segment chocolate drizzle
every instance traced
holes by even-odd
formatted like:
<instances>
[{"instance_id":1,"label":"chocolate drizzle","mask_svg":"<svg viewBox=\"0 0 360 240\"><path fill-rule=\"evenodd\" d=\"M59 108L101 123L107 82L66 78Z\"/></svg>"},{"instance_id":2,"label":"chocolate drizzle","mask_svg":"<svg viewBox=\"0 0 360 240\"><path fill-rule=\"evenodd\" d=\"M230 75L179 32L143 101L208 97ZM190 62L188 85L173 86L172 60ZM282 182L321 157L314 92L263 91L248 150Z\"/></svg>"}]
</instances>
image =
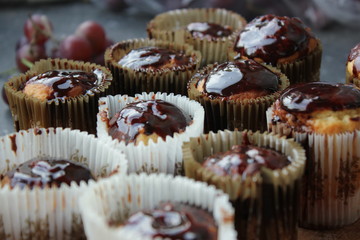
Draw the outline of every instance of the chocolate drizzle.
<instances>
[{"instance_id":1,"label":"chocolate drizzle","mask_svg":"<svg viewBox=\"0 0 360 240\"><path fill-rule=\"evenodd\" d=\"M232 34L232 30L231 27L227 26L223 26L215 23L199 22L192 22L194 23L190 23L187 27L187 30L191 33L193 37L202 39L215 40L222 37L226 37Z\"/></svg>"},{"instance_id":2,"label":"chocolate drizzle","mask_svg":"<svg viewBox=\"0 0 360 240\"><path fill-rule=\"evenodd\" d=\"M280 98L280 107L289 112L295 112L310 113L322 109L327 109L335 111L347 109L352 109L360 107L360 89L357 88L351 85L329 83L321 82L315 82L311 83L298 84L288 88L284 91Z\"/></svg>"},{"instance_id":3,"label":"chocolate drizzle","mask_svg":"<svg viewBox=\"0 0 360 240\"><path fill-rule=\"evenodd\" d=\"M161 100L149 100L145 101L141 101L128 104L109 121L109 134L114 139L118 139L127 143L135 141L137 136L141 133L146 135L150 135L154 133L165 140L166 136L172 136L176 132L180 132L184 130L191 120L189 116L182 112L179 108L172 104Z\"/></svg>"},{"instance_id":4,"label":"chocolate drizzle","mask_svg":"<svg viewBox=\"0 0 360 240\"><path fill-rule=\"evenodd\" d=\"M49 100L69 97L73 97L85 94L88 91L101 84L103 80L103 74L101 70L97 69L92 72L75 71L56 70L48 71L44 73L38 75L32 78L25 83L25 88L32 84L40 84L45 85L51 88L51 92L47 98Z\"/></svg>"},{"instance_id":5,"label":"chocolate drizzle","mask_svg":"<svg viewBox=\"0 0 360 240\"><path fill-rule=\"evenodd\" d=\"M185 66L192 62L191 57L185 55L184 51L177 51L169 49L154 47L142 47L144 48L134 49L117 62L122 66L137 70L138 69L155 69L166 68L166 65L172 65L168 68L178 67L181 66Z\"/></svg>"},{"instance_id":6,"label":"chocolate drizzle","mask_svg":"<svg viewBox=\"0 0 360 240\"><path fill-rule=\"evenodd\" d=\"M124 226L124 228L133 230L145 236L154 238L159 237L163 239L176 239L213 240L217 239L217 229L213 217L207 212L198 208L189 206L185 204L176 203L164 203L154 210L143 211L136 213L130 217Z\"/></svg>"},{"instance_id":7,"label":"chocolate drizzle","mask_svg":"<svg viewBox=\"0 0 360 240\"><path fill-rule=\"evenodd\" d=\"M237 94L249 91L265 91L269 94L276 92L279 88L280 80L279 76L260 64L252 60L241 60L243 61L227 62L218 66L205 77L204 92L213 96L228 97Z\"/></svg>"},{"instance_id":8,"label":"chocolate drizzle","mask_svg":"<svg viewBox=\"0 0 360 240\"><path fill-rule=\"evenodd\" d=\"M360 43L353 48L352 48L348 57L348 61L352 61L354 60L353 70L352 70L354 75L357 76L359 71L360 71Z\"/></svg>"},{"instance_id":9,"label":"chocolate drizzle","mask_svg":"<svg viewBox=\"0 0 360 240\"><path fill-rule=\"evenodd\" d=\"M280 169L290 164L289 159L284 155L274 150L270 149L263 148L250 145L234 145L229 151L225 152L220 152L209 157L206 160L203 164L204 167L219 176L241 176L244 178L253 175L258 172L263 166L272 169Z\"/></svg>"},{"instance_id":10,"label":"chocolate drizzle","mask_svg":"<svg viewBox=\"0 0 360 240\"><path fill-rule=\"evenodd\" d=\"M90 179L94 179L91 174L90 170L81 164L68 160L62 160L35 158L37 159L30 160L20 165L16 168L6 173L5 176L9 178L11 187L19 186L23 189L26 185L31 189L36 186L44 188L46 186L50 186L54 185L60 187L61 183L64 183L70 186L71 182L75 182L78 184L82 181L88 182Z\"/></svg>"},{"instance_id":11,"label":"chocolate drizzle","mask_svg":"<svg viewBox=\"0 0 360 240\"><path fill-rule=\"evenodd\" d=\"M276 65L278 60L282 58L288 57L296 53L299 53L299 58L309 53L309 40L314 37L310 31L303 23L300 19L296 18L282 17L271 15L264 15L256 18L246 25L245 29L240 34L237 38L235 43L234 50L240 53L241 56L245 56L251 58L261 58L264 62Z\"/></svg>"}]
</instances>

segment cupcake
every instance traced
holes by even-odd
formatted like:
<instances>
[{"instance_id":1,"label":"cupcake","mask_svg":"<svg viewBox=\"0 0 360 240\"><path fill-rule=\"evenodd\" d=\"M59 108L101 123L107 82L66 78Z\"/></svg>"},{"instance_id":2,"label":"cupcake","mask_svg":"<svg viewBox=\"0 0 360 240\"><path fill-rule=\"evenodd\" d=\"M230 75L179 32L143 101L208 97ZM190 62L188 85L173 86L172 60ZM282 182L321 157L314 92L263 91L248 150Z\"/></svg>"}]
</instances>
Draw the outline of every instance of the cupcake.
<instances>
[{"instance_id":1,"label":"cupcake","mask_svg":"<svg viewBox=\"0 0 360 240\"><path fill-rule=\"evenodd\" d=\"M299 199L300 181L305 165L305 152L303 148L292 140L287 140L271 134L266 133L262 134L258 132L254 133L246 131L242 132L236 131L232 132L227 130L203 135L197 138L192 138L183 145L185 176L214 185L228 194L235 211L235 228L238 233L238 239L297 239L297 223Z\"/></svg>"},{"instance_id":2,"label":"cupcake","mask_svg":"<svg viewBox=\"0 0 360 240\"><path fill-rule=\"evenodd\" d=\"M360 207L359 203L360 195L360 168L358 162L360 155L359 147L360 141L360 88L350 85L317 82L296 85L285 90L280 97L267 112L269 129L276 133L295 138L307 151L307 162L303 182L300 224L304 227L317 229L334 228L353 223L360 218Z\"/></svg>"},{"instance_id":3,"label":"cupcake","mask_svg":"<svg viewBox=\"0 0 360 240\"><path fill-rule=\"evenodd\" d=\"M182 152L181 147L183 142L194 136L198 136L203 132L204 114L204 110L200 104L183 96L171 94L159 93L144 93L141 95L136 95L132 97L125 95L108 96L99 100L99 108L97 134L100 139L114 145L125 152L129 161L129 172L163 172L173 174L181 174L183 169L182 164Z\"/></svg>"},{"instance_id":4,"label":"cupcake","mask_svg":"<svg viewBox=\"0 0 360 240\"><path fill-rule=\"evenodd\" d=\"M308 27L298 18L283 17L271 15L264 15L256 18L246 25L237 37L234 44L229 50L229 59L253 59L259 62L263 62L279 68L289 79L290 83L319 81L322 50L320 41L314 35Z\"/></svg>"},{"instance_id":5,"label":"cupcake","mask_svg":"<svg viewBox=\"0 0 360 240\"><path fill-rule=\"evenodd\" d=\"M123 153L106 145L93 136L81 131L59 128L55 129L51 128L47 129L40 128L36 129L23 130L17 133L4 136L0 138L0 225L0 238L25 240L34 239L81 239L85 238L82 222L79 211L78 198L88 187L94 185L96 181L102 178L106 178L111 175L126 174L127 170L127 162Z\"/></svg>"},{"instance_id":6,"label":"cupcake","mask_svg":"<svg viewBox=\"0 0 360 240\"><path fill-rule=\"evenodd\" d=\"M214 131L228 129L232 130L237 129L266 130L266 109L280 96L280 91L286 88L289 84L287 77L278 70L270 66L266 66L251 60L240 60L233 62L227 62L220 64L216 64L205 67L196 73L189 82L188 87L188 92L189 98L198 101L205 109L205 129Z\"/></svg>"},{"instance_id":7,"label":"cupcake","mask_svg":"<svg viewBox=\"0 0 360 240\"><path fill-rule=\"evenodd\" d=\"M112 93L110 86L112 82L112 77L109 70L99 65L62 59L48 59L37 62L27 73L16 76L12 78L5 84L5 88L13 118L14 126L16 130L38 127L67 127L92 133L96 133L96 125L97 103L99 97Z\"/></svg>"},{"instance_id":8,"label":"cupcake","mask_svg":"<svg viewBox=\"0 0 360 240\"><path fill-rule=\"evenodd\" d=\"M172 177L164 174L138 175L131 174L130 176L120 176L102 181L85 193L81 198L80 203L87 239L91 240L103 238L111 240L120 239L128 240L133 239L142 239L146 240L155 239L205 239L232 240L236 239L236 233L233 226L233 210L226 195L220 191L203 183L198 182L182 177Z\"/></svg>"},{"instance_id":9,"label":"cupcake","mask_svg":"<svg viewBox=\"0 0 360 240\"><path fill-rule=\"evenodd\" d=\"M191 45L157 40L141 39L133 39L117 43L106 50L105 55L105 64L112 72L114 79L115 94L125 94L134 95L135 93L150 92L158 92L156 91L186 95L186 85L188 80L199 67L201 59L201 55L199 51L194 51Z\"/></svg>"},{"instance_id":10,"label":"cupcake","mask_svg":"<svg viewBox=\"0 0 360 240\"><path fill-rule=\"evenodd\" d=\"M359 75L360 69L360 44L358 44L353 48L352 48L349 54L346 65L346 83L352 83L358 87L360 87L360 79Z\"/></svg>"},{"instance_id":11,"label":"cupcake","mask_svg":"<svg viewBox=\"0 0 360 240\"><path fill-rule=\"evenodd\" d=\"M148 23L147 30L149 38L161 39L172 42L187 43L195 47L193 49L200 51L202 55L202 65L218 62L223 62L227 60L226 51L227 53L228 44L232 43L239 32L246 25L246 20L241 16L231 11L223 9L199 8L201 9L185 9L169 11L158 15Z\"/></svg>"}]
</instances>

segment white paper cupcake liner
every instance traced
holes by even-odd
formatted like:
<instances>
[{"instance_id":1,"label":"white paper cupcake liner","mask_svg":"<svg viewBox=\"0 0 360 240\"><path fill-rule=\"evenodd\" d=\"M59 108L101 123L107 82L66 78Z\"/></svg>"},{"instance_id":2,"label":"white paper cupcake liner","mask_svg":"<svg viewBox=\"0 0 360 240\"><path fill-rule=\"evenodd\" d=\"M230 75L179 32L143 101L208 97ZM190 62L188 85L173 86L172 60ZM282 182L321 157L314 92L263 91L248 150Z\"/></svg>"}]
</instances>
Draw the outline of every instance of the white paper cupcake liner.
<instances>
[{"instance_id":1,"label":"white paper cupcake liner","mask_svg":"<svg viewBox=\"0 0 360 240\"><path fill-rule=\"evenodd\" d=\"M152 238L141 236L137 232L123 229L121 226L110 226L109 222L124 222L131 214L144 209L152 209L162 201L180 202L195 206L208 211L213 214L216 223L218 227L218 240L232 240L236 239L236 233L233 226L233 218L234 211L228 200L228 196L211 186L182 177L173 177L169 175L159 174L153 174L149 175L141 174L140 175L118 176L100 181L88 190L80 199L80 208L83 219L86 235L88 240L102 239L113 240L130 240L139 239L146 240ZM155 238L160 240L161 238Z\"/></svg>"},{"instance_id":2,"label":"white paper cupcake liner","mask_svg":"<svg viewBox=\"0 0 360 240\"><path fill-rule=\"evenodd\" d=\"M99 110L97 122L97 135L100 139L112 144L117 148L123 150L129 161L129 172L145 172L149 173L154 172L161 172L178 175L182 173L182 143L192 137L196 137L202 134L204 125L204 108L197 102L191 100L184 96L162 93L144 93L135 95L135 97L130 97L126 95L107 96L99 100ZM173 137L167 135L165 142L160 136L155 144L151 139L147 146L141 141L137 146L133 143L126 144L125 142L111 139L113 138L107 133L109 129L108 122L112 117L129 103L142 100L150 100L153 99L160 99L172 103L192 117L192 121L190 125L186 127L185 131L181 133L175 133Z\"/></svg>"},{"instance_id":3,"label":"white paper cupcake liner","mask_svg":"<svg viewBox=\"0 0 360 240\"><path fill-rule=\"evenodd\" d=\"M70 186L63 184L59 187L47 187L43 189L37 187L20 189L19 187L12 188L8 185L4 185L0 190L0 239L32 240L45 239L84 239L84 234L77 201L82 192L96 182L91 179L88 183L82 182L78 185L73 182ZM0 138L0 175L5 173L24 162L39 157L45 157L69 159L87 165L96 178L105 177L110 175L125 174L127 170L127 160L122 152L109 146L95 138L95 136L76 130L57 128L41 129L31 129L8 135Z\"/></svg>"},{"instance_id":4,"label":"white paper cupcake liner","mask_svg":"<svg viewBox=\"0 0 360 240\"><path fill-rule=\"evenodd\" d=\"M328 134L302 133L293 131L280 123L275 124L271 124L272 110L270 107L267 112L268 124L270 130L276 133L292 137L298 142L302 144L307 151L307 163L303 180L302 198L300 218L300 225L304 227L319 229L335 228L350 224L360 219L360 131L348 132L332 135Z\"/></svg>"}]
</instances>

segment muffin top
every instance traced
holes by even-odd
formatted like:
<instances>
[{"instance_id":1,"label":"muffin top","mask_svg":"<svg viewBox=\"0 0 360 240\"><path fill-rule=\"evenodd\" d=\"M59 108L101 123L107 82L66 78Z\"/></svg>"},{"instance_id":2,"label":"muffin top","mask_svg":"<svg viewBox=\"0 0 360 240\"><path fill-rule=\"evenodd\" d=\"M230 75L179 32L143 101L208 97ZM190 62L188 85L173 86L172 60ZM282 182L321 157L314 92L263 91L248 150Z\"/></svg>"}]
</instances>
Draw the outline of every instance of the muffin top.
<instances>
[{"instance_id":1,"label":"muffin top","mask_svg":"<svg viewBox=\"0 0 360 240\"><path fill-rule=\"evenodd\" d=\"M143 48L134 49L132 50L119 60L118 63L124 67L127 67L134 70L146 70L167 69L171 69L183 66L186 66L194 62L194 59L190 56L186 55L185 52L169 49L157 47L141 47Z\"/></svg>"},{"instance_id":2,"label":"muffin top","mask_svg":"<svg viewBox=\"0 0 360 240\"><path fill-rule=\"evenodd\" d=\"M211 40L216 40L220 38L230 36L233 32L231 27L229 26L223 26L215 23L201 22L193 22L189 24L188 24L186 28L191 34L194 38L204 39Z\"/></svg>"},{"instance_id":3,"label":"muffin top","mask_svg":"<svg viewBox=\"0 0 360 240\"><path fill-rule=\"evenodd\" d=\"M188 125L190 124L191 120L190 116L186 114L176 106L168 102L161 100L148 100L146 101L140 101L131 103L125 106L122 110L115 114L109 122L109 134L113 139L117 139L120 141L125 141L126 143L133 142L138 143L142 140L146 145L151 138L155 143L160 136L164 141L167 136L172 136L176 133L183 132Z\"/></svg>"},{"instance_id":4,"label":"muffin top","mask_svg":"<svg viewBox=\"0 0 360 240\"><path fill-rule=\"evenodd\" d=\"M45 72L31 78L26 82L22 90L27 96L31 96L41 100L64 99L71 97L75 97L86 94L90 90L100 85L104 82L105 77L105 73L99 69L95 69L95 70L91 72L87 72L75 70L54 70Z\"/></svg>"},{"instance_id":5,"label":"muffin top","mask_svg":"<svg viewBox=\"0 0 360 240\"><path fill-rule=\"evenodd\" d=\"M55 186L60 187L61 184L64 183L70 186L71 182L76 182L78 185L82 181L88 182L90 179L94 179L89 169L80 163L69 160L62 159L40 158L37 158L24 162L14 169L4 174L2 178L2 185L8 183L12 187L18 186L21 188L28 187L31 189L37 186L43 188L47 186Z\"/></svg>"},{"instance_id":6,"label":"muffin top","mask_svg":"<svg viewBox=\"0 0 360 240\"><path fill-rule=\"evenodd\" d=\"M241 176L244 178L248 176L251 176L260 171L261 167L265 167L271 169L280 169L285 167L290 164L289 159L284 155L274 150L245 144L241 145L235 145L228 151L224 152L220 152L208 157L203 164L203 167L211 171L215 174L219 176L229 176L234 177Z\"/></svg>"},{"instance_id":7,"label":"muffin top","mask_svg":"<svg viewBox=\"0 0 360 240\"><path fill-rule=\"evenodd\" d=\"M352 75L355 77L359 78L360 68L360 43L353 48L351 50L348 57L347 62L347 71Z\"/></svg>"},{"instance_id":8,"label":"muffin top","mask_svg":"<svg viewBox=\"0 0 360 240\"><path fill-rule=\"evenodd\" d=\"M186 204L166 202L161 204L153 210L140 211L130 216L126 223L123 225L124 229L136 231L144 236L151 237L155 239L159 237L163 239L177 239L212 240L217 239L217 227L211 214L204 210Z\"/></svg>"},{"instance_id":9,"label":"muffin top","mask_svg":"<svg viewBox=\"0 0 360 240\"><path fill-rule=\"evenodd\" d=\"M273 123L279 122L283 122L298 131L335 134L347 131L353 131L360 128L360 89L352 85L328 83L324 82L313 82L294 85L284 90L279 100L274 103L273 110Z\"/></svg>"},{"instance_id":10,"label":"muffin top","mask_svg":"<svg viewBox=\"0 0 360 240\"><path fill-rule=\"evenodd\" d=\"M250 59L248 60L241 60L233 62L226 62L219 65L206 75L200 78L197 84L197 89L203 94L211 98L236 99L242 100L247 99L251 99L268 95L278 91L280 87L280 78L278 74L273 72L266 67Z\"/></svg>"},{"instance_id":11,"label":"muffin top","mask_svg":"<svg viewBox=\"0 0 360 240\"><path fill-rule=\"evenodd\" d=\"M318 45L317 40L309 28L298 18L283 17L271 15L264 15L253 19L240 33L235 42L234 50L239 53L240 57L253 59L275 65L278 63L292 62L312 52Z\"/></svg>"}]
</instances>

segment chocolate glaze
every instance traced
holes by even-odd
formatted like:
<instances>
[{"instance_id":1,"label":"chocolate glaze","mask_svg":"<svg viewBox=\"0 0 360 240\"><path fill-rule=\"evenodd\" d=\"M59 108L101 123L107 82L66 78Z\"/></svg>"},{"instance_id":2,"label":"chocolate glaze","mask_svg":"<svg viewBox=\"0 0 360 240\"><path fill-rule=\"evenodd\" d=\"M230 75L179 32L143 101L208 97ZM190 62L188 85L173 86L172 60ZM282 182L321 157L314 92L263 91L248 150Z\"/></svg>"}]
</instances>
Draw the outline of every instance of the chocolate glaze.
<instances>
[{"instance_id":1,"label":"chocolate glaze","mask_svg":"<svg viewBox=\"0 0 360 240\"><path fill-rule=\"evenodd\" d=\"M59 187L63 183L70 185L70 183L74 181L78 184L82 181L88 182L90 179L94 179L89 169L79 163L68 160L59 160L44 158L35 158L37 159L30 160L21 164L16 168L6 173L5 176L9 177L10 181L11 187L19 186L23 189L26 185L31 189L36 186L42 187L55 185Z\"/></svg>"},{"instance_id":2,"label":"chocolate glaze","mask_svg":"<svg viewBox=\"0 0 360 240\"><path fill-rule=\"evenodd\" d=\"M167 64L168 64L173 60L172 67L176 67L188 65L192 61L190 57L185 55L185 53L181 51L177 51L169 49L154 47L145 47L141 48L132 50L126 55L121 59L120 59L118 63L123 66L133 69L145 69L152 68L156 69L163 68Z\"/></svg>"},{"instance_id":3,"label":"chocolate glaze","mask_svg":"<svg viewBox=\"0 0 360 240\"><path fill-rule=\"evenodd\" d=\"M213 240L217 239L217 228L214 219L209 213L204 210L184 204L178 203L164 203L154 210L144 211L136 213L130 217L124 226L125 229L131 229L140 233L146 236L154 238L159 237L177 240L181 239L188 240Z\"/></svg>"},{"instance_id":4,"label":"chocolate glaze","mask_svg":"<svg viewBox=\"0 0 360 240\"><path fill-rule=\"evenodd\" d=\"M38 75L30 79L25 83L25 87L30 84L43 84L52 88L52 92L47 99L49 100L57 98L75 97L81 94L85 94L89 90L101 84L103 80L103 71L97 69L92 72L77 71L57 70L48 71L44 73ZM74 96L72 90L75 88L81 88L80 94Z\"/></svg>"},{"instance_id":5,"label":"chocolate glaze","mask_svg":"<svg viewBox=\"0 0 360 240\"><path fill-rule=\"evenodd\" d=\"M204 167L213 172L217 175L222 176L237 176L241 175L243 177L250 176L258 172L262 166L272 169L280 169L286 166L290 163L289 159L284 155L274 150L259 147L250 145L234 145L229 151L225 152L220 152L207 158L203 165Z\"/></svg>"},{"instance_id":6,"label":"chocolate glaze","mask_svg":"<svg viewBox=\"0 0 360 240\"><path fill-rule=\"evenodd\" d=\"M227 26L223 26L215 23L199 22L192 22L194 23L190 23L187 27L187 30L191 33L193 37L202 39L215 40L222 37L226 37L232 34L232 30L231 27Z\"/></svg>"},{"instance_id":7,"label":"chocolate glaze","mask_svg":"<svg viewBox=\"0 0 360 240\"><path fill-rule=\"evenodd\" d=\"M353 74L357 76L357 75L360 70L360 57L359 59L360 53L360 43L353 48L352 48L348 57L348 61L351 61L356 60L354 61L353 70Z\"/></svg>"},{"instance_id":8,"label":"chocolate glaze","mask_svg":"<svg viewBox=\"0 0 360 240\"><path fill-rule=\"evenodd\" d=\"M282 94L280 98L280 107L289 112L293 112L310 113L322 109L327 109L335 111L347 109L352 109L360 107L360 89L357 88L351 85L329 83L323 82L313 82L311 83L306 83L294 85L286 89Z\"/></svg>"},{"instance_id":9,"label":"chocolate glaze","mask_svg":"<svg viewBox=\"0 0 360 240\"><path fill-rule=\"evenodd\" d=\"M115 115L109 122L109 135L113 137L113 139L118 139L127 143L135 140L139 133L150 135L154 133L161 137L165 140L166 136L172 136L176 132L180 132L184 130L191 120L189 116L182 112L179 108L172 104L161 100L149 100L145 101L141 101L128 104L128 105Z\"/></svg>"},{"instance_id":10,"label":"chocolate glaze","mask_svg":"<svg viewBox=\"0 0 360 240\"><path fill-rule=\"evenodd\" d=\"M288 57L297 52L299 53L299 58L309 53L309 40L314 37L313 35L303 23L300 19L296 18L282 17L271 15L264 15L256 18L246 25L245 29L240 33L235 42L234 50L244 56L251 58L261 58L265 62L275 65L280 58Z\"/></svg>"},{"instance_id":11,"label":"chocolate glaze","mask_svg":"<svg viewBox=\"0 0 360 240\"><path fill-rule=\"evenodd\" d=\"M204 92L213 96L228 97L232 95L254 90L257 91L266 91L270 94L276 92L279 88L280 79L278 75L272 72L267 68L252 60L243 60L239 61L222 63L210 72L205 78Z\"/></svg>"}]
</instances>

